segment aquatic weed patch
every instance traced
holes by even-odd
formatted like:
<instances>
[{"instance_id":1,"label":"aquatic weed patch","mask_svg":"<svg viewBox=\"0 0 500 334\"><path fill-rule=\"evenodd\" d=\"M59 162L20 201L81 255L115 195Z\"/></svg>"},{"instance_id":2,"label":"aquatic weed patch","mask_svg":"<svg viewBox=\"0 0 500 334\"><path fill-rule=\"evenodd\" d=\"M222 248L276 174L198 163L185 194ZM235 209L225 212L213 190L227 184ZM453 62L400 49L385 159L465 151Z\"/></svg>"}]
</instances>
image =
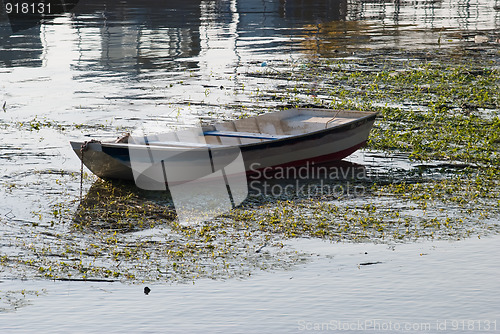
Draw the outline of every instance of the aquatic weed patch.
<instances>
[{"instance_id":1,"label":"aquatic weed patch","mask_svg":"<svg viewBox=\"0 0 500 334\"><path fill-rule=\"evenodd\" d=\"M172 202L167 193L155 193L142 191L130 183L124 182L105 182L100 180L93 184L81 202L73 218L73 229L78 230L106 230L118 232L130 232L137 231L148 228L154 228L158 223L173 222L176 217ZM148 198L145 196L153 194Z\"/></svg>"},{"instance_id":2,"label":"aquatic weed patch","mask_svg":"<svg viewBox=\"0 0 500 334\"><path fill-rule=\"evenodd\" d=\"M500 232L500 225L495 220L500 214L499 183L488 189L470 179L464 185L463 180L455 181L446 179L413 183L400 183L388 182L384 185L366 184L370 189L361 197L348 196L339 198L296 198L251 208L246 207L232 212L228 217L234 220L249 220L248 226L254 229L281 235L285 238L296 237L314 237L335 241L368 242L402 242L423 239L459 239L473 235L482 235Z\"/></svg>"},{"instance_id":3,"label":"aquatic weed patch","mask_svg":"<svg viewBox=\"0 0 500 334\"><path fill-rule=\"evenodd\" d=\"M92 187L73 216L65 216L63 221L71 223L66 229L45 224L23 227L22 237L13 237L11 242L13 251L3 255L1 264L5 271L20 272L27 277L40 277L57 280L124 281L134 282L153 281L180 282L192 282L200 278L226 279L233 277L246 278L257 270L288 267L303 260L301 254L283 248L278 238L270 234L250 235L243 226L225 224L221 221L208 222L204 225L184 226L178 224L164 193L145 192L129 184L108 182L99 180Z\"/></svg>"},{"instance_id":4,"label":"aquatic weed patch","mask_svg":"<svg viewBox=\"0 0 500 334\"><path fill-rule=\"evenodd\" d=\"M292 71L285 73L273 69L259 71L253 74L265 78L289 81L288 87L255 97L265 100L278 100L290 107L297 106L320 106L335 109L373 110L380 112L368 143L368 149L386 157L384 169L384 159L379 159L375 170L369 163L365 166L377 176L363 185L367 190L361 198L315 198L312 202L296 198L281 202L278 206L266 205L256 211L263 227L289 237L305 236L341 240L387 242L414 240L421 238L457 238L499 232L500 180L500 71L498 67L498 54L466 52L461 56L437 54L424 55L405 52L405 58L390 55L363 53L355 57L320 59L295 65ZM389 162L393 158L413 167L408 171L394 169ZM369 204L370 210L357 209ZM440 165L452 168L433 168Z\"/></svg>"},{"instance_id":5,"label":"aquatic weed patch","mask_svg":"<svg viewBox=\"0 0 500 334\"><path fill-rule=\"evenodd\" d=\"M484 117L472 114L455 114L441 109L437 109L432 106L428 112L406 112L400 109L384 109L383 118L373 130L369 145L371 149L408 152L413 160L432 160L456 161L468 163L478 163L486 165L497 165L500 161L500 120L498 116Z\"/></svg>"}]
</instances>

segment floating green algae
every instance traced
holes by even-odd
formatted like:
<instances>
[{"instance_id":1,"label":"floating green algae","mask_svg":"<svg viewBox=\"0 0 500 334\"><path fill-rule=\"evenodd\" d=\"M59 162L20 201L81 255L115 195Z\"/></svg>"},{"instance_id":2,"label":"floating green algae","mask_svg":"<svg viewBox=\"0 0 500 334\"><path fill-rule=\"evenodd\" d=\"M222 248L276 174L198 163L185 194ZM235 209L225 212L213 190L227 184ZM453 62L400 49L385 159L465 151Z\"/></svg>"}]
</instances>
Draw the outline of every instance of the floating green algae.
<instances>
[{"instance_id":1,"label":"floating green algae","mask_svg":"<svg viewBox=\"0 0 500 334\"><path fill-rule=\"evenodd\" d=\"M287 238L315 238L337 242L359 242L392 243L436 239L454 240L470 237L479 237L500 231L500 163L499 81L498 55L468 51L463 57L404 53L399 57L368 53L348 57L289 64L248 74L269 82L269 89L248 87L245 91L259 105L265 104L270 109L276 107L313 106L380 111L366 148L351 161L356 162L341 166L334 164L326 166L338 170L351 168L362 172L336 177L322 175L308 179L255 180L261 185L270 181L270 188L254 187L246 201L230 212L199 225L179 226L169 193L146 192L130 184L85 178L85 185L94 182L84 198L75 202L76 188L72 197L65 190L57 201L33 211L33 220L22 222L22 231L9 237L8 245L12 250L1 253L0 263L4 271L27 277L42 277L51 279L190 282L200 278L224 279L231 277L247 277L256 271L289 267L308 258L285 247ZM79 176L70 173L43 173L44 177L56 179L51 185L79 184ZM29 186L14 182L3 185L7 192L21 193ZM234 117L263 111L254 106L237 107ZM31 131L39 127L55 127L51 124L34 122L29 125L19 125L20 131ZM279 190L288 186L289 192L272 192L274 186ZM2 222L10 222L9 218L1 217Z\"/></svg>"},{"instance_id":2,"label":"floating green algae","mask_svg":"<svg viewBox=\"0 0 500 334\"><path fill-rule=\"evenodd\" d=\"M251 237L244 229L212 222L202 226L182 226L176 222L172 207L165 203L165 194L143 191L130 184L97 180L72 216L66 216L62 219L70 225L57 231L51 226L34 225L24 230L23 237L12 238L11 245L24 251L5 255L0 258L5 272L21 273L26 277L40 277L58 280L119 281L141 282L146 281L190 282L200 278L224 279L232 277L247 278L256 270L285 268L304 260L300 253L284 249L279 239L270 234Z\"/></svg>"},{"instance_id":3,"label":"floating green algae","mask_svg":"<svg viewBox=\"0 0 500 334\"><path fill-rule=\"evenodd\" d=\"M500 71L498 66L499 54L491 51L466 50L459 54L444 54L437 51L422 53L402 52L403 58L394 54L358 53L356 57L350 56L293 64L293 71L265 70L253 74L260 77L286 80L289 84L283 89L260 94L257 98L268 101L277 100L291 107L309 105L339 109L372 110L380 112L370 137L365 155L365 167L375 176L368 180L362 180L363 196L338 198L323 198L309 202L302 199L281 202L278 207L266 206L262 211L271 211L260 216L264 226L283 233L287 236L315 236L334 240L401 241L425 238L458 238L492 232L497 233L500 201ZM366 160L370 155L378 157L375 165ZM411 168L397 167L398 162Z\"/></svg>"}]
</instances>

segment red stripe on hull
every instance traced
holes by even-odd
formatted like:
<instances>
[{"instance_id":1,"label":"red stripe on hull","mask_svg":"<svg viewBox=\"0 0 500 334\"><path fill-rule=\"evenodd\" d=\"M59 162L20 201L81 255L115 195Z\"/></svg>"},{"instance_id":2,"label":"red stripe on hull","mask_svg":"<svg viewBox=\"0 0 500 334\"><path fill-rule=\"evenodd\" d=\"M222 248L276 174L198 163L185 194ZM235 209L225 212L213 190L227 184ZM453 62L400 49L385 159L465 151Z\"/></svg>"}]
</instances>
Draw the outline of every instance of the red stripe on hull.
<instances>
[{"instance_id":1,"label":"red stripe on hull","mask_svg":"<svg viewBox=\"0 0 500 334\"><path fill-rule=\"evenodd\" d=\"M317 164L341 160L346 157L350 155L356 151L360 148L366 145L366 141L364 141L359 144L344 150L329 154L307 159L298 160L287 163L269 167L248 170L246 175L251 175L256 173L265 169L272 172L273 169L277 168L292 167L303 166L308 163L312 163Z\"/></svg>"}]
</instances>

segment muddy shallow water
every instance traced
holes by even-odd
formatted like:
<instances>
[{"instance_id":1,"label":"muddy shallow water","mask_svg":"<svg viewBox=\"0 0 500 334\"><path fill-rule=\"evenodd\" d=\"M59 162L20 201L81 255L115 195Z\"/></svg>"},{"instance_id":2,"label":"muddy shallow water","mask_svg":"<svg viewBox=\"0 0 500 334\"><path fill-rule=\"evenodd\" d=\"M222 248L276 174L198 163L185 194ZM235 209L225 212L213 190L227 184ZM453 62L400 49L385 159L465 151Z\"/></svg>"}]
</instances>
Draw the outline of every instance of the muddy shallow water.
<instances>
[{"instance_id":1,"label":"muddy shallow water","mask_svg":"<svg viewBox=\"0 0 500 334\"><path fill-rule=\"evenodd\" d=\"M32 25L0 13L0 222L0 329L29 332L36 325L37 331L117 331L120 326L130 331L285 332L333 329L333 323L378 319L436 326L446 320L447 330L465 330L461 321L473 321L474 331L499 318L494 312L496 284L500 205L498 177L483 178L482 161L444 161L417 151L430 161L412 161L409 152L388 151L374 144L346 159L346 165L364 169L363 177L326 180L358 192L325 194L262 194L249 198L242 207L203 226L182 227L177 224L170 203L162 194L146 194L130 185L102 183L87 173L83 180L83 199L80 195L80 162L67 143L73 139L112 138L141 126L156 131L258 113L293 104L331 104L349 100L360 86L375 105L389 105L408 111L432 109L426 102L441 88L432 81L416 83L423 95L379 96L377 90L391 86L385 82L370 90L366 82L351 81L361 73L397 79L407 74L447 71L457 76L469 57L476 67L455 81L479 77L473 84L484 88L498 83L500 6L496 1L462 1L370 2L338 0L295 3L276 1L201 1L171 2L168 8L154 2L145 5L132 1L119 3L80 1L76 7ZM454 113L471 112L484 122L498 116L498 90L490 89L486 94L470 90L471 100L439 101ZM333 73L325 80L308 77L316 65ZM374 132L381 139L390 116L385 115ZM153 289L149 297L142 294L144 284ZM319 180L305 180L315 186ZM328 229L320 224L328 219Z\"/></svg>"}]
</instances>

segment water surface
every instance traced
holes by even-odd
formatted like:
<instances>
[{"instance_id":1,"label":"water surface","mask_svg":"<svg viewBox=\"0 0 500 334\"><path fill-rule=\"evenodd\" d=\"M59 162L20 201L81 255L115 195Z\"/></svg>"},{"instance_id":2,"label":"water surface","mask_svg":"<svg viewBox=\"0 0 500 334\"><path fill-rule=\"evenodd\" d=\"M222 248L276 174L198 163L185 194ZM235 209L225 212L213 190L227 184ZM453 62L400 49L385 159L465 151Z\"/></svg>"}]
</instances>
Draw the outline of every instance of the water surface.
<instances>
[{"instance_id":1,"label":"water surface","mask_svg":"<svg viewBox=\"0 0 500 334\"><path fill-rule=\"evenodd\" d=\"M131 331L266 332L293 332L316 323L378 318L385 321L434 322L441 320L499 320L494 307L498 292L496 259L498 236L449 244L428 242L398 246L394 252L386 245L288 242L281 253L269 244L265 259L254 252L265 243L265 234L249 242L235 241L231 270L223 271L221 263L208 261L207 267L219 265L215 280L190 278L150 284L154 293L144 296L141 284L61 282L46 281L38 268L29 268L29 260L54 259L64 249L74 253L94 242L92 232L76 230L72 220L80 200L80 163L67 141L84 138L112 138L145 123L153 129L167 129L265 111L284 104L280 99L260 99L262 92L272 95L291 84L282 76L257 75L261 73L292 71L303 62L327 58L353 59L382 54L405 61L406 50L423 55L430 51L457 54L469 49L498 57L500 16L499 1L235 1L189 1L152 1L82 1L40 21L21 22L1 11L0 20L0 118L0 255L17 261L3 261L0 276L0 327L7 331L43 331L117 331L120 325ZM392 168L410 169L415 166L404 156L386 156L363 151L349 160L383 174ZM168 225L119 236L138 243L173 233ZM97 179L87 176L83 184L84 196ZM245 240L242 230L234 232L233 239ZM122 264L134 270L144 262ZM81 257L92 264L93 252ZM46 269L53 261L39 264Z\"/></svg>"}]
</instances>

